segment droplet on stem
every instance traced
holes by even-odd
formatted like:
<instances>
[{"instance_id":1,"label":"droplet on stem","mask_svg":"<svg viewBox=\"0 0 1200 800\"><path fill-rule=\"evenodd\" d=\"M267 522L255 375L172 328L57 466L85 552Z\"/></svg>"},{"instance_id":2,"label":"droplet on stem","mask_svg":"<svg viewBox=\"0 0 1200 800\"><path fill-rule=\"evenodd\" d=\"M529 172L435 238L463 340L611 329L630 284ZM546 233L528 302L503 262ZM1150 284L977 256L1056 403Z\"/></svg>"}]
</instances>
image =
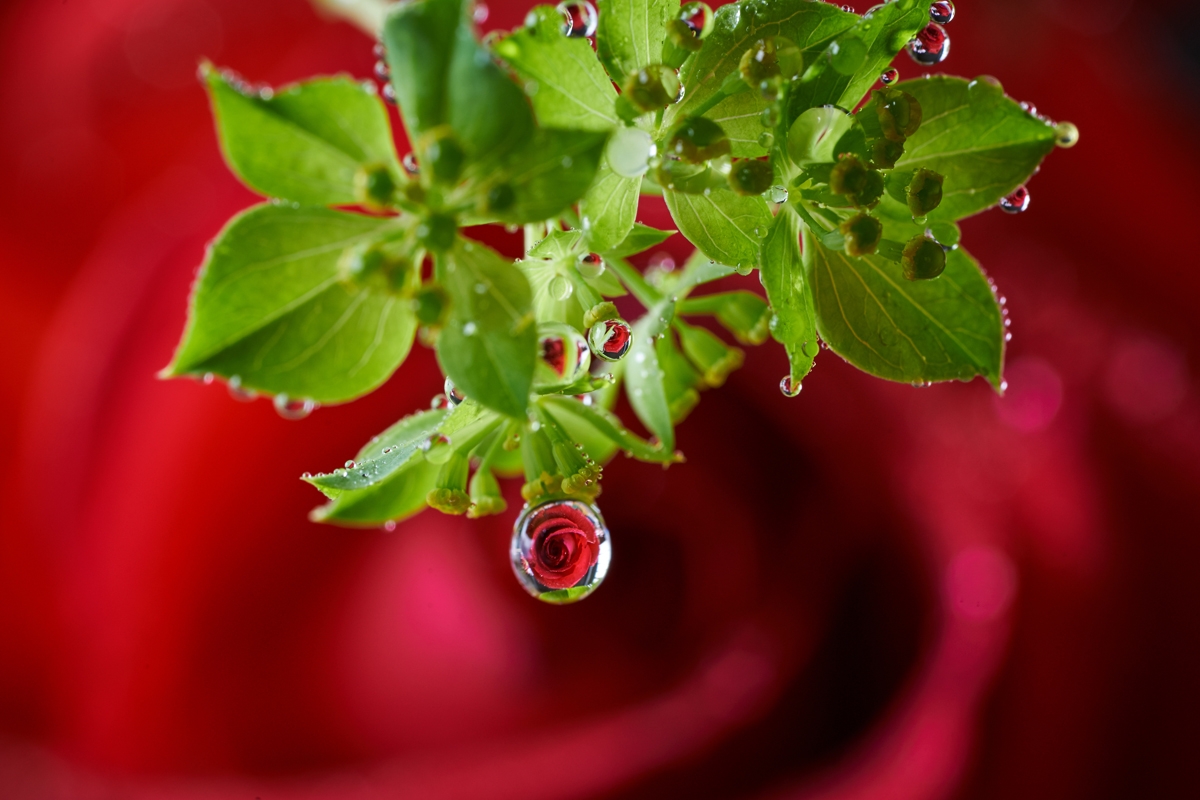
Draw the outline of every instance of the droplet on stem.
<instances>
[{"instance_id":1,"label":"droplet on stem","mask_svg":"<svg viewBox=\"0 0 1200 800\"><path fill-rule=\"evenodd\" d=\"M1018 187L1010 194L1000 200L999 207L1005 212L1009 214L1018 214L1023 212L1028 209L1030 202L1030 193L1026 186L1023 185Z\"/></svg>"},{"instance_id":2,"label":"droplet on stem","mask_svg":"<svg viewBox=\"0 0 1200 800\"><path fill-rule=\"evenodd\" d=\"M880 81L885 85L891 85L898 81L900 76L899 70L893 67L885 70L880 77Z\"/></svg>"},{"instance_id":3,"label":"droplet on stem","mask_svg":"<svg viewBox=\"0 0 1200 800\"><path fill-rule=\"evenodd\" d=\"M520 585L533 597L548 603L561 604L578 601L592 593L605 578L611 561L611 545L609 532L597 508L580 500L557 499L525 508L515 523L510 548L511 565Z\"/></svg>"},{"instance_id":4,"label":"droplet on stem","mask_svg":"<svg viewBox=\"0 0 1200 800\"><path fill-rule=\"evenodd\" d=\"M596 323L589 331L588 338L589 346L593 354L602 360L611 362L620 360L627 354L632 344L633 336L631 326L625 321L621 319L608 319Z\"/></svg>"},{"instance_id":5,"label":"droplet on stem","mask_svg":"<svg viewBox=\"0 0 1200 800\"><path fill-rule=\"evenodd\" d=\"M802 383L797 380L794 382L790 374L784 376L781 380L779 385L782 393L785 397L793 398L799 395L802 389Z\"/></svg>"}]
</instances>

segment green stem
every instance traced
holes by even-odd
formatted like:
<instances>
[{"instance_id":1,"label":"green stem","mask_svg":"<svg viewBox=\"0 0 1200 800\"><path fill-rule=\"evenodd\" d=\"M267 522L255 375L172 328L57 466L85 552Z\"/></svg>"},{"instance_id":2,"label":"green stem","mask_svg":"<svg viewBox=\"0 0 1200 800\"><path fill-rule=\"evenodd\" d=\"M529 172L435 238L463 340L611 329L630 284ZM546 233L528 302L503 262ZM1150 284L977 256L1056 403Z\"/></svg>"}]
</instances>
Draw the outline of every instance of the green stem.
<instances>
[{"instance_id":1,"label":"green stem","mask_svg":"<svg viewBox=\"0 0 1200 800\"><path fill-rule=\"evenodd\" d=\"M662 299L661 294L645 280L644 276L622 258L610 257L605 260L608 267L613 269L617 276L627 287L634 296L645 308L649 309Z\"/></svg>"}]
</instances>

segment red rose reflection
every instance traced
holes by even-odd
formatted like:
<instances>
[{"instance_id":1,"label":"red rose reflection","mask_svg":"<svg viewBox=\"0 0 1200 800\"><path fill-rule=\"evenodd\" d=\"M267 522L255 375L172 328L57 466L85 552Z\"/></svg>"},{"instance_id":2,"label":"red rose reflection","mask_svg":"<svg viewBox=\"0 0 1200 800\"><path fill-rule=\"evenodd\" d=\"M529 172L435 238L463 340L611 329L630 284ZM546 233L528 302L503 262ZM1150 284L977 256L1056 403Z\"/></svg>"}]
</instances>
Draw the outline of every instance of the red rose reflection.
<instances>
[{"instance_id":1,"label":"red rose reflection","mask_svg":"<svg viewBox=\"0 0 1200 800\"><path fill-rule=\"evenodd\" d=\"M577 585L598 562L600 551L600 538L594 520L573 502L547 503L532 510L525 523L525 529L532 544L525 559L529 569L540 584L551 589L565 589Z\"/></svg>"}]
</instances>

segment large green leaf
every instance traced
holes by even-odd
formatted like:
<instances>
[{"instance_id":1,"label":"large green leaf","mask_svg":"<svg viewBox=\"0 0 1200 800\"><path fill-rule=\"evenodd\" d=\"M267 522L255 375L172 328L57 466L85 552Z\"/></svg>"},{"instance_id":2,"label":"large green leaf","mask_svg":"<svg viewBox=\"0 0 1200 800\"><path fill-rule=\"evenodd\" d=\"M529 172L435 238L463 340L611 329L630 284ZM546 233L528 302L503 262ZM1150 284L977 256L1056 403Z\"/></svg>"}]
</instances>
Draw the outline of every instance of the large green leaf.
<instances>
[{"instance_id":1,"label":"large green leaf","mask_svg":"<svg viewBox=\"0 0 1200 800\"><path fill-rule=\"evenodd\" d=\"M526 26L518 29L494 46L494 50L511 66L524 81L539 123L544 126L588 130L610 130L620 122L613 109L617 94L615 89L586 39L566 37L561 32L562 18L553 6L537 6L529 12Z\"/></svg>"},{"instance_id":2,"label":"large green leaf","mask_svg":"<svg viewBox=\"0 0 1200 800\"><path fill-rule=\"evenodd\" d=\"M201 69L211 97L221 148L232 170L252 189L264 195L308 205L344 205L356 203L355 176L361 165L382 164L400 181L400 173L386 110L372 88L347 77L322 78L285 87L269 95L245 90L236 79L206 64Z\"/></svg>"},{"instance_id":3,"label":"large green leaf","mask_svg":"<svg viewBox=\"0 0 1200 800\"><path fill-rule=\"evenodd\" d=\"M371 440L356 454L354 469L343 468L327 474L305 477L308 481L330 498L330 502L314 510L312 516L313 520L352 525L377 525L411 516L423 508L428 491L433 487L439 467L426 462L422 447L444 422L450 411L445 408L421 412L405 417Z\"/></svg>"},{"instance_id":4,"label":"large green leaf","mask_svg":"<svg viewBox=\"0 0 1200 800\"><path fill-rule=\"evenodd\" d=\"M734 267L757 263L759 249L772 223L771 213L764 198L756 196L741 196L729 190L719 189L707 194L688 194L664 189L664 197L679 231L710 259Z\"/></svg>"},{"instance_id":5,"label":"large green leaf","mask_svg":"<svg viewBox=\"0 0 1200 800\"><path fill-rule=\"evenodd\" d=\"M991 207L1028 179L1041 161L1054 148L1055 136L1054 128L1026 112L997 88L983 81L972 84L962 78L947 76L935 76L930 78L899 83L897 87L915 96L922 105L923 122L915 134L906 141L904 155L897 164L897 170L928 168L945 176L942 203L929 216L935 220L958 220Z\"/></svg>"},{"instance_id":6,"label":"large green leaf","mask_svg":"<svg viewBox=\"0 0 1200 800\"><path fill-rule=\"evenodd\" d=\"M417 327L407 299L381 290L340 281L337 260L347 248L376 239L408 223L404 218L377 218L331 210L264 204L235 216L212 244L193 290L187 326L176 356L164 372L168 375L215 373L238 378L244 388L330 403L353 399L380 385L405 360Z\"/></svg>"},{"instance_id":7,"label":"large green leaf","mask_svg":"<svg viewBox=\"0 0 1200 800\"><path fill-rule=\"evenodd\" d=\"M595 181L588 190L580 204L580 217L587 234L590 249L600 252L613 250L623 243L633 230L637 213L641 184L641 178L625 178L613 172L605 159L601 164Z\"/></svg>"},{"instance_id":8,"label":"large green leaf","mask_svg":"<svg viewBox=\"0 0 1200 800\"><path fill-rule=\"evenodd\" d=\"M628 398L636 415L649 430L658 437L663 449L670 453L674 447L674 433L669 405L663 385L663 373L659 365L656 348L656 338L664 332L674 316L674 302L670 299L659 302L633 325L633 343L626 358L626 389Z\"/></svg>"},{"instance_id":9,"label":"large green leaf","mask_svg":"<svg viewBox=\"0 0 1200 800\"><path fill-rule=\"evenodd\" d=\"M827 105L834 105L847 110L854 109L866 93L878 80L881 73L909 40L929 22L929 8L932 0L908 0L877 6L871 15L856 21L853 26L835 38L838 46L848 51L850 40L857 39L865 54L862 64L848 76L828 65L815 79L798 84L794 89L789 104L789 122L807 109Z\"/></svg>"},{"instance_id":10,"label":"large green leaf","mask_svg":"<svg viewBox=\"0 0 1200 800\"><path fill-rule=\"evenodd\" d=\"M945 272L936 279L912 282L903 279L901 265L876 256L856 258L828 249L807 232L804 243L806 267L813 287L818 330L823 340L838 354L867 373L891 380L907 382L930 382L972 378L980 374L996 386L1000 386L1004 352L1004 330L1001 311L978 264L961 248L948 254Z\"/></svg>"},{"instance_id":11,"label":"large green leaf","mask_svg":"<svg viewBox=\"0 0 1200 800\"><path fill-rule=\"evenodd\" d=\"M596 38L597 54L615 82L620 83L631 73L647 65L661 63L667 23L679 10L679 5L671 0L598 0L599 16Z\"/></svg>"},{"instance_id":12,"label":"large green leaf","mask_svg":"<svg viewBox=\"0 0 1200 800\"><path fill-rule=\"evenodd\" d=\"M448 124L472 161L486 162L500 157L527 140L534 129L533 115L524 92L507 76L475 38L470 0L414 0L396 5L385 20L383 34L393 84L410 140L416 144L423 133L443 124Z\"/></svg>"},{"instance_id":13,"label":"large green leaf","mask_svg":"<svg viewBox=\"0 0 1200 800\"><path fill-rule=\"evenodd\" d=\"M451 250L439 258L438 274L452 300L452 311L437 341L437 356L442 369L468 397L501 413L523 418L528 404L536 353L537 334L529 284L522 272L511 263L483 245L460 239Z\"/></svg>"},{"instance_id":14,"label":"large green leaf","mask_svg":"<svg viewBox=\"0 0 1200 800\"><path fill-rule=\"evenodd\" d=\"M775 219L771 231L763 245L760 267L760 279L766 291L773 313L770 329L772 337L784 346L789 359L791 380L796 384L807 375L819 350L817 337L813 290L805 271L799 243L800 223L796 214L786 204Z\"/></svg>"},{"instance_id":15,"label":"large green leaf","mask_svg":"<svg viewBox=\"0 0 1200 800\"><path fill-rule=\"evenodd\" d=\"M738 3L726 5L717 10L712 33L705 39L704 46L683 64L680 75L685 87L684 100L666 110L664 125L669 126L676 120L685 118L710 101L720 90L724 79L737 69L742 55L760 38L780 35L789 38L803 50L806 64L822 52L837 35L854 25L859 18L831 4L796 0L771 0L754 4ZM750 90L733 95L716 104L704 115L719 122L731 138L736 156L761 156L767 151L756 143L762 131L759 115L767 104L758 91Z\"/></svg>"}]
</instances>

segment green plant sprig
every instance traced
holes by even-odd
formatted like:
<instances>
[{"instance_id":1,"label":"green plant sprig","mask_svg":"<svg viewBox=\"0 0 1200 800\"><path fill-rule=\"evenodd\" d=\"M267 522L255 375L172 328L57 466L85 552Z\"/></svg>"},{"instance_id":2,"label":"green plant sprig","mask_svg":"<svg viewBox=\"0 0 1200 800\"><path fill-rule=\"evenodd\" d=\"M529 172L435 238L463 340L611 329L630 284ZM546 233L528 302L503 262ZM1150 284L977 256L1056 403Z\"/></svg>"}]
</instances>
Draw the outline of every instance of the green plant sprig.
<instances>
[{"instance_id":1,"label":"green plant sprig","mask_svg":"<svg viewBox=\"0 0 1200 800\"><path fill-rule=\"evenodd\" d=\"M385 106L373 84L338 75L263 91L207 64L202 68L226 161L242 181L269 200L234 217L212 243L193 289L186 331L165 376L222 375L238 392L270 394L284 416L300 416L319 404L348 402L377 388L401 366L416 340L435 349L448 393L377 436L341 469L303 477L328 497L313 519L347 525L389 525L427 508L475 517L506 509L496 476L523 475L526 502L559 497L595 500L604 464L618 452L663 466L677 462L675 426L743 361L743 350L688 319L711 317L744 347L775 339L787 354L783 392L796 395L823 344L856 367L881 378L918 384L981 376L1001 390L1007 322L988 279L960 243L959 220L1001 204L1031 176L1054 146L1075 143L1074 125L1048 123L1008 98L995 80L928 76L875 89L888 65L929 23L930 0L892 0L862 16L813 0L744 0L718 9L670 0L601 0L594 51L553 6L536 6L520 29L477 39L470 0L413 0L385 9L376 2L354 12L356 21L378 32L412 154L399 159ZM641 196L662 195L679 232L697 248L682 269L638 271L627 261L677 233L636 223ZM526 255L515 263L460 233L465 226L490 223L524 227ZM626 330L611 300L629 294L645 311L630 324L626 356L602 369L596 335ZM744 289L692 294L710 281L758 270L765 297ZM651 440L632 433L612 410L621 387Z\"/></svg>"}]
</instances>

